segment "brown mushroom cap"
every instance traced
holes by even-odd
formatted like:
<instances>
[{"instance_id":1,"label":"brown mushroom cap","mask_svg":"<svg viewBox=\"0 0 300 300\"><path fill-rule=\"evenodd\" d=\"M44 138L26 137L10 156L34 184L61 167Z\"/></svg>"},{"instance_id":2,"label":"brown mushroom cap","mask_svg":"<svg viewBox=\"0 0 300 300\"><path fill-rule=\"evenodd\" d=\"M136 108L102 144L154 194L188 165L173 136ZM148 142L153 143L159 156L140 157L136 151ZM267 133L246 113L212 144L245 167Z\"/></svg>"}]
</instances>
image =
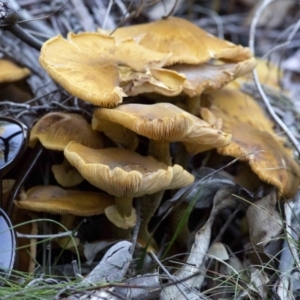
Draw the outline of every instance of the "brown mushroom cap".
<instances>
[{"instance_id":1,"label":"brown mushroom cap","mask_svg":"<svg viewBox=\"0 0 300 300\"><path fill-rule=\"evenodd\" d=\"M52 112L45 115L41 118L38 121L33 127L31 131L30 138L30 145L32 146L39 140L44 147L48 149L55 150L63 151L64 149L70 141L76 141L93 148L103 148L103 137L99 132L92 130L91 126L82 115L76 114L57 112Z\"/></svg>"},{"instance_id":2,"label":"brown mushroom cap","mask_svg":"<svg viewBox=\"0 0 300 300\"><path fill-rule=\"evenodd\" d=\"M171 56L163 68L151 68L147 74L131 74L137 77L124 86L123 88L127 95L133 96L138 94L154 92L167 96L176 96L183 92L191 98L204 92L210 92L220 88L232 81L232 80L249 72L255 67L256 63L248 48L241 47L220 39L209 34L192 23L180 18L171 17L171 18L150 23L119 28L111 34L120 42L129 38L133 38L141 45L148 49L164 53L171 53ZM212 59L221 60L225 61L223 65L217 65L205 64ZM99 31L107 35L110 32L101 30ZM169 65L168 69L164 68Z\"/></svg>"},{"instance_id":3,"label":"brown mushroom cap","mask_svg":"<svg viewBox=\"0 0 300 300\"><path fill-rule=\"evenodd\" d=\"M123 40L129 38L135 38L139 44L149 49L164 53L173 53L166 65L172 65L177 63L200 64L207 62L211 59L216 59L236 62L245 60L252 57L250 50L218 38L201 29L189 21L175 17L170 17L165 19L146 24L136 25L118 28L112 35L118 39ZM105 30L100 32L105 33Z\"/></svg>"},{"instance_id":4,"label":"brown mushroom cap","mask_svg":"<svg viewBox=\"0 0 300 300\"><path fill-rule=\"evenodd\" d=\"M195 65L181 64L173 65L168 68L150 68L148 73L144 73L130 72L127 81L124 77L123 89L128 96L134 96L139 94L152 93L156 93L169 97L176 96L182 93L187 95L190 97L194 97L204 93L208 93L221 88L240 76L247 74L256 66L256 61L253 57L244 61L235 63L225 63L217 65L209 64L208 63Z\"/></svg>"},{"instance_id":5,"label":"brown mushroom cap","mask_svg":"<svg viewBox=\"0 0 300 300\"><path fill-rule=\"evenodd\" d=\"M92 128L102 131L101 124L102 120L108 121L119 124L129 129L138 134L154 140L159 140L178 141L189 131L193 123L191 116L183 110L174 105L167 103L159 103L151 105L139 104L124 104L112 109L96 109L94 112L92 122Z\"/></svg>"},{"instance_id":6,"label":"brown mushroom cap","mask_svg":"<svg viewBox=\"0 0 300 300\"><path fill-rule=\"evenodd\" d=\"M103 120L113 122L121 125L133 131L150 139L158 141L165 141L172 142L179 141L203 145L206 149L226 146L230 141L230 136L211 126L206 122L192 115L172 104L168 103L158 103L153 105L133 104L124 104L112 109L99 108L94 111L92 123L93 128L102 131L101 122Z\"/></svg>"},{"instance_id":7,"label":"brown mushroom cap","mask_svg":"<svg viewBox=\"0 0 300 300\"><path fill-rule=\"evenodd\" d=\"M84 178L97 187L112 195L119 197L138 197L147 194L151 194L164 189L171 183L173 174L172 168L149 157L144 157L132 151L120 148L92 149L75 142L71 142L65 149L64 154L71 164L76 167Z\"/></svg>"},{"instance_id":8,"label":"brown mushroom cap","mask_svg":"<svg viewBox=\"0 0 300 300\"><path fill-rule=\"evenodd\" d=\"M62 38L60 35L50 39L43 44L40 57L40 63L53 79L63 86L68 92L86 101L100 106L109 107L113 107L120 103L126 95L121 87L120 69L127 67L134 71L141 72L145 72L147 68L154 67L160 67L164 65L169 56L169 53L160 53L145 48L137 44L134 40L130 39L117 43L114 38L97 33L87 33L74 34L69 33L67 39Z\"/></svg>"},{"instance_id":9,"label":"brown mushroom cap","mask_svg":"<svg viewBox=\"0 0 300 300\"><path fill-rule=\"evenodd\" d=\"M182 87L182 92L190 97L194 97L203 93L209 93L213 91L221 88L236 78L249 73L256 65L256 61L253 57L244 61L236 63L227 63L216 65L207 64L197 65L192 65L182 64L171 66L170 69L175 71L184 76L186 79Z\"/></svg>"},{"instance_id":10,"label":"brown mushroom cap","mask_svg":"<svg viewBox=\"0 0 300 300\"><path fill-rule=\"evenodd\" d=\"M9 61L4 59L0 59L0 83L17 81L22 79L26 77L30 74L30 70L27 68L21 68L13 63Z\"/></svg>"},{"instance_id":11,"label":"brown mushroom cap","mask_svg":"<svg viewBox=\"0 0 300 300\"><path fill-rule=\"evenodd\" d=\"M300 181L300 169L299 165L293 158L292 151L284 146L283 140L276 135L272 128L272 124L264 114L262 110L251 97L235 90L224 89L209 95L212 104L210 108L215 115L223 119L223 125L224 129L232 133L232 141L228 146L217 149L218 153L234 157L247 162L253 171L261 180L277 187L281 196L288 199L293 197L298 189Z\"/></svg>"},{"instance_id":12,"label":"brown mushroom cap","mask_svg":"<svg viewBox=\"0 0 300 300\"><path fill-rule=\"evenodd\" d=\"M250 124L260 130L265 131L271 134L275 135L274 128L273 130L274 124L266 115L266 114L257 102L253 98L246 94L240 91L236 90L230 90L226 88L219 91L217 91L211 94L207 95L208 101L213 105L209 108L217 117L222 118L224 115L224 120L227 125L228 119L231 118L240 122L245 122Z\"/></svg>"},{"instance_id":13,"label":"brown mushroom cap","mask_svg":"<svg viewBox=\"0 0 300 300\"><path fill-rule=\"evenodd\" d=\"M176 189L181 188L185 186L187 186L193 183L195 178L194 177L194 176L185 170L179 165L175 164L173 167L173 175L172 180L167 189Z\"/></svg>"},{"instance_id":14,"label":"brown mushroom cap","mask_svg":"<svg viewBox=\"0 0 300 300\"><path fill-rule=\"evenodd\" d=\"M57 186L36 186L29 189L26 194L26 199L18 201L14 200L14 204L19 208L33 211L64 215L71 214L77 216L89 216L103 214L106 207L111 206L114 202L114 198L111 196L104 193L96 192L88 192L73 190L65 190Z\"/></svg>"}]
</instances>

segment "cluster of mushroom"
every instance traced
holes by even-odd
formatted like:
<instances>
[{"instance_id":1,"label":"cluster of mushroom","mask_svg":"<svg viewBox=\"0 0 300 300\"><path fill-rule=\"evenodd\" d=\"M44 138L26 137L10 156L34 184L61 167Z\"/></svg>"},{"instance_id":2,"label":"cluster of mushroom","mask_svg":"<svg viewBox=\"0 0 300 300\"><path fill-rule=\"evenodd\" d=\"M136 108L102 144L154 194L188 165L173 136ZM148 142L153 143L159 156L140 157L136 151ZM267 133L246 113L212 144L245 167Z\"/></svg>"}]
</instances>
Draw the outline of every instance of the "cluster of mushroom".
<instances>
[{"instance_id":1,"label":"cluster of mushroom","mask_svg":"<svg viewBox=\"0 0 300 300\"><path fill-rule=\"evenodd\" d=\"M125 229L133 227L136 223L136 212L132 205L133 198L139 197L143 206L143 196L153 194L153 198L146 197L152 204L146 203L148 216L142 216L143 220L151 218L160 202L164 190L181 188L192 183L195 178L182 167L173 163L170 151L170 142L180 142L190 155L213 149L228 146L231 140L231 134L222 131L222 119L217 117L207 108L201 108L201 118L199 117L201 94L208 93L221 88L237 77L246 74L255 67L255 60L248 49L217 38L204 31L193 24L183 19L173 17L151 23L120 28L113 33L101 30L93 33L88 32L76 34L70 33L66 40L59 35L45 42L41 50L40 63L54 80L60 84L71 94L98 107L94 111L91 129L89 124L84 125L86 131L82 134L74 119L83 117L67 114L52 113L52 121L42 123L46 116L39 121L32 130L31 138L33 142L38 138L46 148L50 140L56 136L63 145L53 149L64 151L64 155L71 165L75 167L84 179L115 198L115 205L108 204L104 211L109 220L117 226ZM139 152L142 138L147 137L148 156L142 156ZM114 147L105 147L100 131L114 143ZM144 95L152 104L140 104L138 95ZM72 133L67 133L65 139L58 135L62 131L68 132L69 128ZM43 140L44 132L52 131L48 138ZM123 103L124 97L129 97L127 103ZM51 131L53 124L56 129ZM61 122L65 118L70 120Z\"/></svg>"},{"instance_id":2,"label":"cluster of mushroom","mask_svg":"<svg viewBox=\"0 0 300 300\"><path fill-rule=\"evenodd\" d=\"M219 88L234 78L247 72L253 68L255 63L248 50L211 36L194 25L182 19L172 18L146 25L139 25L117 30L114 37L99 33L68 34L68 41L58 36L47 41L42 48L40 62L53 78L72 94L101 107L95 110L92 124L94 129L101 131L117 144L129 149L111 148L93 150L75 142L79 139L69 137L72 142L64 150L66 158L78 169L82 176L96 186L116 197L116 207L112 206L106 209L106 214L110 220L118 226L124 228L134 226L136 219L131 198L153 193L170 188L179 188L192 182L193 177L177 165L171 166L169 142L182 142L192 154L211 149L228 145L230 141L230 135L221 132L221 121L202 120L169 103L160 103L151 105L133 104L123 104L111 110L103 107L113 107L121 103L124 96L132 96L143 93L155 93L171 97L181 94L187 94L186 100L190 107L198 107L201 92ZM156 161L152 158L143 157L133 151L138 144L138 135L143 135L150 139L149 146L150 154L161 162ZM227 60L223 65L207 64L211 58Z\"/></svg>"}]
</instances>

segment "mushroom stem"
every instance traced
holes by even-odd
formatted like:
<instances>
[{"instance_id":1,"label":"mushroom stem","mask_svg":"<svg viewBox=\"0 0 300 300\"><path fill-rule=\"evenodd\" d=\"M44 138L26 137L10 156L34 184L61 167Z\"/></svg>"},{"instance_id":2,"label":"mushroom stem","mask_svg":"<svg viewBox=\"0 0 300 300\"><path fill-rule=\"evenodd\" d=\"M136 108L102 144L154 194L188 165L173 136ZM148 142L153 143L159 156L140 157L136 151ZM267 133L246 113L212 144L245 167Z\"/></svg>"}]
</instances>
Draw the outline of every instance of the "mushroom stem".
<instances>
[{"instance_id":1,"label":"mushroom stem","mask_svg":"<svg viewBox=\"0 0 300 300\"><path fill-rule=\"evenodd\" d=\"M142 197L139 199L141 204L141 221L139 233L138 235L139 239L140 239L147 243L150 242L149 244L156 249L158 248L156 243L154 239L151 236L148 229L148 225L151 219L155 213L159 205L164 194L164 191L160 191L152 195L146 195Z\"/></svg>"},{"instance_id":2,"label":"mushroom stem","mask_svg":"<svg viewBox=\"0 0 300 300\"><path fill-rule=\"evenodd\" d=\"M168 165L169 167L171 164L171 158L170 154L169 143L168 141L164 141L150 140L149 145L149 154L151 155L159 161L164 163Z\"/></svg>"},{"instance_id":3,"label":"mushroom stem","mask_svg":"<svg viewBox=\"0 0 300 300\"><path fill-rule=\"evenodd\" d=\"M181 166L185 169L187 169L188 164L190 157L190 155L187 151L184 145L183 144L179 142L176 146L176 152L174 158L174 164L177 164Z\"/></svg>"},{"instance_id":4,"label":"mushroom stem","mask_svg":"<svg viewBox=\"0 0 300 300\"><path fill-rule=\"evenodd\" d=\"M118 227L125 229L127 229L133 227L136 223L137 218L135 209L132 206L133 198L124 196L125 197L115 197L116 205L107 207L105 210L105 213L108 219L114 224Z\"/></svg>"},{"instance_id":5,"label":"mushroom stem","mask_svg":"<svg viewBox=\"0 0 300 300\"><path fill-rule=\"evenodd\" d=\"M196 116L199 116L199 112L201 100L201 97L198 95L193 97L188 97L186 98L187 110L190 114L192 114Z\"/></svg>"},{"instance_id":6,"label":"mushroom stem","mask_svg":"<svg viewBox=\"0 0 300 300\"><path fill-rule=\"evenodd\" d=\"M141 198L141 223L139 233L139 238L147 242L150 240L150 245L157 249L156 241L150 236L148 229L149 220L150 221L161 202L164 192L165 191L160 191L152 195L146 195ZM170 153L170 143L166 141L162 141L150 140L149 145L149 154L153 156L156 159L170 166L172 163Z\"/></svg>"},{"instance_id":7,"label":"mushroom stem","mask_svg":"<svg viewBox=\"0 0 300 300\"><path fill-rule=\"evenodd\" d=\"M188 204L184 202L183 202L170 214L169 221L170 235L173 236L178 229L178 226L185 216L188 208ZM178 234L175 243L179 251L186 251L187 245L187 239L190 235L190 233L187 222L186 224L185 222L184 226Z\"/></svg>"},{"instance_id":8,"label":"mushroom stem","mask_svg":"<svg viewBox=\"0 0 300 300\"><path fill-rule=\"evenodd\" d=\"M66 215L61 215L60 219L60 223L64 226L69 230L71 230L73 227L74 221L75 223L76 216L71 214L64 214ZM62 228L59 229L62 230Z\"/></svg>"},{"instance_id":9,"label":"mushroom stem","mask_svg":"<svg viewBox=\"0 0 300 300\"><path fill-rule=\"evenodd\" d=\"M132 215L132 204L133 200L132 197L128 197L124 196L125 197L115 197L116 205L118 213L124 218L129 217Z\"/></svg>"}]
</instances>

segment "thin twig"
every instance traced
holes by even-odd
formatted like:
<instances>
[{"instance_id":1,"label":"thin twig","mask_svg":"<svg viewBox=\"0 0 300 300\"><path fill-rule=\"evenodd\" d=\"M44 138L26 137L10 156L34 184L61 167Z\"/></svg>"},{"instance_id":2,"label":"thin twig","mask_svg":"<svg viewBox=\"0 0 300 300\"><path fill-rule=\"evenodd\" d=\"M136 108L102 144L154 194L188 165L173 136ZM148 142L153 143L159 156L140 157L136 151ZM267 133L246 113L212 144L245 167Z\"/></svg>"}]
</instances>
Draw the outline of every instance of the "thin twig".
<instances>
[{"instance_id":1,"label":"thin twig","mask_svg":"<svg viewBox=\"0 0 300 300\"><path fill-rule=\"evenodd\" d=\"M18 18L18 13L14 10L5 2L0 2L1 13L0 16L0 27L6 29L12 33L21 40L35 49L39 51L40 51L42 44L42 42L37 39L26 31L21 28L17 23L19 16Z\"/></svg>"},{"instance_id":2,"label":"thin twig","mask_svg":"<svg viewBox=\"0 0 300 300\"><path fill-rule=\"evenodd\" d=\"M193 8L194 11L197 12L208 15L216 24L217 26L217 34L220 39L224 39L224 28L222 18L214 11L205 7L196 5Z\"/></svg>"},{"instance_id":3,"label":"thin twig","mask_svg":"<svg viewBox=\"0 0 300 300\"><path fill-rule=\"evenodd\" d=\"M242 205L240 204L229 217L226 221L224 225L222 227L218 234L215 238L211 244L213 244L220 241L224 233L227 229L233 220L236 216L239 211L240 213L241 207Z\"/></svg>"},{"instance_id":4,"label":"thin twig","mask_svg":"<svg viewBox=\"0 0 300 300\"><path fill-rule=\"evenodd\" d=\"M155 254L151 250L150 253L151 256L156 262L169 278L176 286L182 295L188 300L189 298L185 291L180 288L178 283L176 277L170 274L169 272L159 260ZM194 288L189 288L192 289Z\"/></svg>"},{"instance_id":5,"label":"thin twig","mask_svg":"<svg viewBox=\"0 0 300 300\"><path fill-rule=\"evenodd\" d=\"M19 25L16 24L12 26L4 26L4 28L8 30L21 40L30 46L38 51L40 51L41 47L42 47L42 43L41 41L37 39L26 31L22 29Z\"/></svg>"},{"instance_id":6,"label":"thin twig","mask_svg":"<svg viewBox=\"0 0 300 300\"><path fill-rule=\"evenodd\" d=\"M264 53L263 58L265 58L275 51L287 46L291 43L292 39L294 38L300 27L300 20L298 20L298 21L293 27L291 32L288 36L287 40L283 43L277 45L271 49L265 54Z\"/></svg>"},{"instance_id":7,"label":"thin twig","mask_svg":"<svg viewBox=\"0 0 300 300\"><path fill-rule=\"evenodd\" d=\"M81 24L85 32L86 31L94 31L95 29L95 25L92 18L82 0L71 0L72 3L74 8L75 8L76 13L79 17L81 21Z\"/></svg>"},{"instance_id":8,"label":"thin twig","mask_svg":"<svg viewBox=\"0 0 300 300\"><path fill-rule=\"evenodd\" d=\"M57 234L41 235L23 234L19 232L16 232L17 237L19 238L36 239L48 239L48 238L52 239L64 237L73 235L73 231L69 231L65 232Z\"/></svg>"},{"instance_id":9,"label":"thin twig","mask_svg":"<svg viewBox=\"0 0 300 300\"><path fill-rule=\"evenodd\" d=\"M107 8L106 11L103 23L101 28L104 30L106 26L108 19L109 16L112 8L113 2L113 0L110 0Z\"/></svg>"},{"instance_id":10,"label":"thin twig","mask_svg":"<svg viewBox=\"0 0 300 300\"><path fill-rule=\"evenodd\" d=\"M168 18L173 15L175 11L178 4L178 0L175 0L175 2L171 9L167 15L163 16L163 20L164 19Z\"/></svg>"}]
</instances>

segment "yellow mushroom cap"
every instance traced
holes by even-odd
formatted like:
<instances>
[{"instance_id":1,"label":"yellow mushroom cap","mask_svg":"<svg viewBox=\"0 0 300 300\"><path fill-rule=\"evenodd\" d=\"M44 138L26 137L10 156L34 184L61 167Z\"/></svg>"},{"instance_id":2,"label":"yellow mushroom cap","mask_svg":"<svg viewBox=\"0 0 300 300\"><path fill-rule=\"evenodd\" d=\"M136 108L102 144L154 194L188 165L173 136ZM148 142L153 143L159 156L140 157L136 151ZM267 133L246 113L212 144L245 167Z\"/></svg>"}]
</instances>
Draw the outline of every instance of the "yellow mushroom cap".
<instances>
[{"instance_id":1,"label":"yellow mushroom cap","mask_svg":"<svg viewBox=\"0 0 300 300\"><path fill-rule=\"evenodd\" d=\"M57 186L36 186L29 189L26 194L26 199L18 201L15 200L14 203L17 207L31 211L44 212L63 215L68 214L79 216L90 216L104 213L105 208L114 204L114 197L111 196L104 193L96 192L89 192L73 190L65 190Z\"/></svg>"},{"instance_id":2,"label":"yellow mushroom cap","mask_svg":"<svg viewBox=\"0 0 300 300\"><path fill-rule=\"evenodd\" d=\"M158 191L166 189L172 181L173 173L173 168L157 161L151 157L144 157L132 151L120 148L92 149L75 142L70 142L65 149L64 154L71 164L76 167L82 176L93 185L117 197L132 197L132 198L154 193Z\"/></svg>"},{"instance_id":3,"label":"yellow mushroom cap","mask_svg":"<svg viewBox=\"0 0 300 300\"><path fill-rule=\"evenodd\" d=\"M95 109L92 121L92 128L99 130L103 130L101 124L102 120L108 121L119 124L138 134L154 140L158 140L177 141L181 139L191 127L193 122L189 114L176 106L169 103L159 103L151 105L132 103L134 104L124 104L112 109Z\"/></svg>"},{"instance_id":4,"label":"yellow mushroom cap","mask_svg":"<svg viewBox=\"0 0 300 300\"><path fill-rule=\"evenodd\" d=\"M22 79L26 77L30 74L30 70L27 68L21 68L13 63L9 61L4 59L0 59L0 83L17 81Z\"/></svg>"},{"instance_id":5,"label":"yellow mushroom cap","mask_svg":"<svg viewBox=\"0 0 300 300\"><path fill-rule=\"evenodd\" d=\"M273 123L267 118L263 111L253 98L239 91L227 89L224 89L217 92L210 94L211 105L210 110L218 117L223 118L223 126L225 130L232 133L232 138L231 142L228 146L217 149L218 153L238 158L243 155L240 159L248 163L252 170L261 180L277 187L281 196L288 199L293 197L298 189L300 181L300 169L299 165L293 158L292 151L284 146L284 141L281 137L277 136L272 127Z\"/></svg>"},{"instance_id":6,"label":"yellow mushroom cap","mask_svg":"<svg viewBox=\"0 0 300 300\"><path fill-rule=\"evenodd\" d=\"M215 59L238 62L253 57L249 49L218 38L201 29L189 21L175 17L170 17L165 19L146 24L136 25L118 28L112 35L118 39L123 40L129 38L135 38L139 44L149 49L164 53L172 53L172 55L168 60L167 65L172 65L177 63L200 64L207 62L211 59ZM99 32L105 33L104 30Z\"/></svg>"},{"instance_id":7,"label":"yellow mushroom cap","mask_svg":"<svg viewBox=\"0 0 300 300\"><path fill-rule=\"evenodd\" d=\"M119 124L138 134L153 140L173 142L179 141L184 143L190 153L196 153L218 147L223 147L229 144L231 135L223 132L218 128L215 128L202 119L198 118L176 106L169 103L158 103L153 105L135 104L124 104L112 109L99 108L94 111L92 122L92 128L105 132L101 125L102 120L108 121Z\"/></svg>"},{"instance_id":8,"label":"yellow mushroom cap","mask_svg":"<svg viewBox=\"0 0 300 300\"><path fill-rule=\"evenodd\" d=\"M188 185L192 184L194 181L194 176L185 170L179 165L175 164L173 167L173 175L172 180L170 184L167 188L168 189L176 189L181 188Z\"/></svg>"},{"instance_id":9,"label":"yellow mushroom cap","mask_svg":"<svg viewBox=\"0 0 300 300\"><path fill-rule=\"evenodd\" d=\"M256 66L256 62L255 58L250 58L240 62L233 63L213 64L206 63L194 65L190 64L179 64L173 65L167 68L150 68L148 73L126 72L128 73L124 78L123 89L129 97L144 93L155 93L170 97L178 95L182 93L192 97L199 95L203 93L208 93L221 88L239 77L249 73Z\"/></svg>"},{"instance_id":10,"label":"yellow mushroom cap","mask_svg":"<svg viewBox=\"0 0 300 300\"><path fill-rule=\"evenodd\" d=\"M209 93L213 91L221 88L229 83L238 77L242 76L248 73L255 68L256 64L256 60L254 58L250 58L241 62L233 63L227 63L215 65L210 64L192 65L182 64L171 66L170 69L177 72L186 78L182 86L182 92L190 97L194 97L203 93Z\"/></svg>"},{"instance_id":11,"label":"yellow mushroom cap","mask_svg":"<svg viewBox=\"0 0 300 300\"><path fill-rule=\"evenodd\" d=\"M147 68L154 67L162 67L170 56L168 53L160 53L145 48L137 44L134 40L130 39L117 43L113 37L105 36L99 33L92 33L87 32L78 34L68 33L67 40L60 36L60 35L50 39L43 44L40 57L40 63L53 79L63 86L69 93L96 105L107 107L113 107L122 102L123 97L127 96L121 86L120 70L125 67L138 72L145 72Z\"/></svg>"},{"instance_id":12,"label":"yellow mushroom cap","mask_svg":"<svg viewBox=\"0 0 300 300\"><path fill-rule=\"evenodd\" d=\"M32 146L39 140L44 147L48 149L55 150L63 151L64 149L70 141L77 141L87 146L94 148L104 148L102 135L92 129L90 124L86 120L83 116L76 114L57 112L52 112L45 115L41 118L38 121L33 127L31 131L30 138L30 145Z\"/></svg>"}]
</instances>

